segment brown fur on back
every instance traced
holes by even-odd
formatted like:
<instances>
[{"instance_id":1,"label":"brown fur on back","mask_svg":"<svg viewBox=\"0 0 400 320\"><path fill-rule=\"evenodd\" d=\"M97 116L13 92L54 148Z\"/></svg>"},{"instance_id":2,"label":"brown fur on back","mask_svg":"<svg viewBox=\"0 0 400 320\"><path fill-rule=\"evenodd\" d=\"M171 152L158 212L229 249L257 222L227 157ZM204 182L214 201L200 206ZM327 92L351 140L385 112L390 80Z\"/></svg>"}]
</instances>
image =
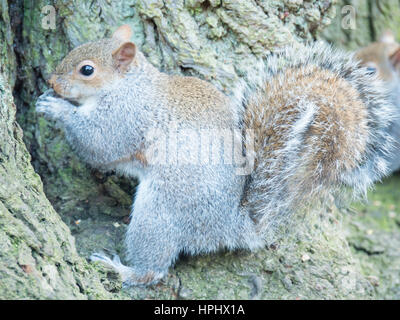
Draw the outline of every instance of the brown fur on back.
<instances>
[{"instance_id":1,"label":"brown fur on back","mask_svg":"<svg viewBox=\"0 0 400 320\"><path fill-rule=\"evenodd\" d=\"M169 101L168 106L172 109L175 114L184 119L194 122L201 126L209 126L221 129L232 127L232 119L234 115L228 98L211 84L203 80L193 77L171 76L166 83L168 84L168 97Z\"/></svg>"},{"instance_id":2,"label":"brown fur on back","mask_svg":"<svg viewBox=\"0 0 400 320\"><path fill-rule=\"evenodd\" d=\"M366 145L367 130L367 111L357 92L351 85L328 70L323 70L312 66L307 68L289 69L273 78L257 96L251 99L246 111L245 118L246 128L254 130L256 139L255 146L256 158L273 162L277 160L283 162L291 160L279 157L279 151L283 149L291 138L290 131L297 121L301 120L302 115L299 105L314 104L317 110L303 137L299 157L303 158L304 169L299 169L297 178L305 184L311 184L296 187L312 188L315 180L321 182L321 178L327 183L333 183L337 181L336 173L340 171L348 171L356 167L360 161Z\"/></svg>"}]
</instances>

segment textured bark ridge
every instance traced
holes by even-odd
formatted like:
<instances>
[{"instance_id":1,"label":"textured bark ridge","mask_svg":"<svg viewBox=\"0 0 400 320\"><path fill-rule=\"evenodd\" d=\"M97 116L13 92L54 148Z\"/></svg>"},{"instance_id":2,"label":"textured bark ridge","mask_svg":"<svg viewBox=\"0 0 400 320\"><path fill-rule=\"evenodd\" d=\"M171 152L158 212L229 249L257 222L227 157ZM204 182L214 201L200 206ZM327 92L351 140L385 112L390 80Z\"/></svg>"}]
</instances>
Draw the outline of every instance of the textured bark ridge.
<instances>
[{"instance_id":1,"label":"textured bark ridge","mask_svg":"<svg viewBox=\"0 0 400 320\"><path fill-rule=\"evenodd\" d=\"M16 61L15 56L13 50L13 42L14 36L11 29L8 4L6 0L0 0L0 41L1 45L0 50L0 71L10 83L11 87L13 87L15 82L16 66Z\"/></svg>"},{"instance_id":2,"label":"textured bark ridge","mask_svg":"<svg viewBox=\"0 0 400 320\"><path fill-rule=\"evenodd\" d=\"M34 111L35 98L47 88L44 81L64 55L76 45L109 35L121 24L129 24L134 30L133 40L155 66L165 71L197 76L210 81L229 94L234 80L253 69L258 56L290 42L313 40L334 16L332 10L334 1L324 0L246 1L213 0L167 1L156 0L98 1L52 1L56 14L56 29L44 29L42 23L48 13L42 10L49 1L0 0L1 71L14 89L14 98L18 107L17 118L24 131L24 141L33 159L30 159L21 138L21 131L13 118L15 111L5 85L1 81L0 142L0 298L133 298L286 299L399 297L399 271L398 250L400 243L396 219L387 220L391 208L384 203L380 215L371 215L370 209L343 215L334 210L310 213L297 217L296 229L274 246L256 253L238 252L223 253L200 257L183 257L165 280L155 287L120 289L121 283L115 274L96 265L88 265L76 252L86 259L93 251L106 250L123 254L122 239L126 229L126 222L136 184L111 174L105 175L87 168L73 153L54 124L37 117ZM41 182L29 164L29 160L44 182L44 191L60 218L43 195ZM76 238L76 249L70 233ZM369 230L379 230L374 235ZM393 193L394 199L400 195Z\"/></svg>"}]
</instances>

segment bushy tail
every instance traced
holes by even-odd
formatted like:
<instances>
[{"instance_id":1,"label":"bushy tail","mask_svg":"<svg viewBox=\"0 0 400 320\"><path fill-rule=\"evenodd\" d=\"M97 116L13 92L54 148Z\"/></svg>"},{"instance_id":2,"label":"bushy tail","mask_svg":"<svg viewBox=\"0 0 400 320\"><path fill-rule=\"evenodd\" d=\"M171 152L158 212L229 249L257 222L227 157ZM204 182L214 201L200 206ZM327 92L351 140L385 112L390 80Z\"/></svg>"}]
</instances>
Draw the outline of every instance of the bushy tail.
<instances>
[{"instance_id":1,"label":"bushy tail","mask_svg":"<svg viewBox=\"0 0 400 320\"><path fill-rule=\"evenodd\" d=\"M254 150L256 162L254 170L249 179L244 202L243 202L263 233L270 239L276 229L293 213L332 193L338 194L347 187L351 187L355 196L365 195L368 188L387 173L387 164L385 159L390 151L391 139L386 132L393 115L393 107L387 99L387 93L381 81L357 64L352 55L334 50L325 44L314 44L306 47L296 48L292 47L270 56L266 60L266 68L263 81L250 87L244 115L244 123L247 130L252 130L256 139L254 146L246 145L247 152Z\"/></svg>"}]
</instances>

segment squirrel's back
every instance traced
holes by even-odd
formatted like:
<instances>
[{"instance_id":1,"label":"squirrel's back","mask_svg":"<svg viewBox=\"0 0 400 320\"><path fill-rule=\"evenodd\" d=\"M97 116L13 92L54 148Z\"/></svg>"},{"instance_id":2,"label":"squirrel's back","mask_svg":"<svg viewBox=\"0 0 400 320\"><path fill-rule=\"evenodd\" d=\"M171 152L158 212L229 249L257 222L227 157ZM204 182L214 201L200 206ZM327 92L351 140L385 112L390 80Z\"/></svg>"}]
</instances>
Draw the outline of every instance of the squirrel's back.
<instances>
[{"instance_id":1,"label":"squirrel's back","mask_svg":"<svg viewBox=\"0 0 400 320\"><path fill-rule=\"evenodd\" d=\"M320 198L340 190L344 187L352 187L357 195L365 193L372 183L386 174L387 166L383 155L389 153L391 140L385 130L391 121L392 106L386 99L386 92L381 82L358 64L350 55L336 51L326 45L316 44L300 48L288 48L280 53L267 57L264 79L250 89L244 119L246 130L253 130L255 138L254 147L256 163L246 191L244 205L258 224L261 232L268 231L268 235L292 213Z\"/></svg>"}]
</instances>

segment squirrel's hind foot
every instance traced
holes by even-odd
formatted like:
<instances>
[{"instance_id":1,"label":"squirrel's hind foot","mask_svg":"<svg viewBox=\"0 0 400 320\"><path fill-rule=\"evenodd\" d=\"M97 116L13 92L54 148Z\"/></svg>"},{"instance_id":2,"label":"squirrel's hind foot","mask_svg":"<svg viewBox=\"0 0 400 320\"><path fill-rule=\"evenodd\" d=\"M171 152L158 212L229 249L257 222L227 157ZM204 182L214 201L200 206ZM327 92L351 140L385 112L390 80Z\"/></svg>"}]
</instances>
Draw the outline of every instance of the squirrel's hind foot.
<instances>
[{"instance_id":1,"label":"squirrel's hind foot","mask_svg":"<svg viewBox=\"0 0 400 320\"><path fill-rule=\"evenodd\" d=\"M138 286L146 286L158 283L166 274L152 271L149 271L144 274L139 275L139 273L135 272L134 268L127 266L123 265L118 255L113 255L113 259L109 258L106 254L102 253L95 253L90 256L90 261L94 262L98 261L109 267L113 268L114 270L120 274L123 283L123 287Z\"/></svg>"}]
</instances>

